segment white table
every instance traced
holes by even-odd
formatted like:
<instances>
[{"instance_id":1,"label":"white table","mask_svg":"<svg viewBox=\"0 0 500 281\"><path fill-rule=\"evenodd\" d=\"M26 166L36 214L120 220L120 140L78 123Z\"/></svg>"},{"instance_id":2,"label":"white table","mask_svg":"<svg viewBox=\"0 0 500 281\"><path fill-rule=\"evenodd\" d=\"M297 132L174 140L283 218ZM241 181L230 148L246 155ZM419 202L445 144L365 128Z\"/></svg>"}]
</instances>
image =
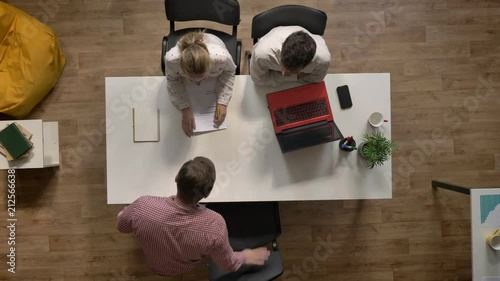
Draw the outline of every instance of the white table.
<instances>
[{"instance_id":1,"label":"white table","mask_svg":"<svg viewBox=\"0 0 500 281\"><path fill-rule=\"evenodd\" d=\"M470 195L471 217L471 227L472 263L473 281L500 281L500 251L493 250L486 242L486 237L491 234L497 229L500 229L500 201L496 195L500 195L500 188L475 188L475 179L472 178L468 179L445 178L437 180L432 180L432 186L435 188L441 188L465 194ZM481 198L483 196L490 196L493 195L493 200L485 200L484 208L482 211ZM489 218L483 222L481 211ZM460 185L455 185L452 182L460 181Z\"/></svg>"},{"instance_id":2,"label":"white table","mask_svg":"<svg viewBox=\"0 0 500 281\"><path fill-rule=\"evenodd\" d=\"M175 176L183 163L196 156L205 156L214 161L217 172L217 180L211 195L204 202L257 201L287 201L392 198L392 169L390 160L383 165L370 170L356 152L350 153L339 151L338 142L323 144L283 154L275 137L265 95L271 92L301 85L295 81L277 88L264 88L255 86L249 76L236 76L233 98L228 108L228 129L187 138L181 130L181 114L171 103L167 93L165 77L106 77L106 98L107 192L109 204L127 204L144 195L168 196L176 193ZM373 130L366 121L373 111L380 111L386 119L391 119L390 92L390 73L378 74L329 74L325 79L335 121L344 136L352 135L360 143L363 134ZM134 143L132 136L132 107L151 106L160 108L160 142ZM335 87L345 84L349 85L354 107L341 111ZM390 122L378 129L390 139L391 135Z\"/></svg>"},{"instance_id":3,"label":"white table","mask_svg":"<svg viewBox=\"0 0 500 281\"><path fill-rule=\"evenodd\" d=\"M494 226L481 226L481 220L480 195L500 195L500 188L490 188L486 189L470 189L471 203L471 225L472 257L473 279L475 281L482 281L483 276L498 276L498 280L500 280L500 251L494 251L486 242L486 237L491 234L497 229L500 229L500 225Z\"/></svg>"},{"instance_id":4,"label":"white table","mask_svg":"<svg viewBox=\"0 0 500 281\"><path fill-rule=\"evenodd\" d=\"M17 122L33 134L31 140L33 143L33 147L30 151L30 155L25 158L20 158L9 162L3 155L0 155L0 169L18 169L41 168L59 166L60 161L59 146L58 122L44 122L41 120L10 120L8 121L0 121L0 129L2 129L10 123Z\"/></svg>"}]
</instances>

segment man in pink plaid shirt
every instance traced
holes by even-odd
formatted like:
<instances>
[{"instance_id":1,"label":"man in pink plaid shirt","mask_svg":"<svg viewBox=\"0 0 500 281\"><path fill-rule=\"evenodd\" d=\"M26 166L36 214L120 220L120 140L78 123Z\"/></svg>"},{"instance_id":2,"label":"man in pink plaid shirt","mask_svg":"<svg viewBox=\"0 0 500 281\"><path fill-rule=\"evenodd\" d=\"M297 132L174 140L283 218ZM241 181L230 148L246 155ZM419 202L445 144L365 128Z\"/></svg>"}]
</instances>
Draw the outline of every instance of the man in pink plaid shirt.
<instances>
[{"instance_id":1,"label":"man in pink plaid shirt","mask_svg":"<svg viewBox=\"0 0 500 281\"><path fill-rule=\"evenodd\" d=\"M268 258L270 253L265 247L254 249L246 249L240 252L234 252L229 243L226 223L222 216L198 203L202 199L208 197L213 187L216 176L214 163L206 157L197 157L188 161L182 166L175 179L177 186L177 195L168 197L142 196L126 207L118 215L118 231L125 233L133 233L141 245L143 260L150 270L159 275L166 276L174 276L188 272L201 263L205 263L210 259L226 272L236 271L243 265L263 265Z\"/></svg>"}]
</instances>

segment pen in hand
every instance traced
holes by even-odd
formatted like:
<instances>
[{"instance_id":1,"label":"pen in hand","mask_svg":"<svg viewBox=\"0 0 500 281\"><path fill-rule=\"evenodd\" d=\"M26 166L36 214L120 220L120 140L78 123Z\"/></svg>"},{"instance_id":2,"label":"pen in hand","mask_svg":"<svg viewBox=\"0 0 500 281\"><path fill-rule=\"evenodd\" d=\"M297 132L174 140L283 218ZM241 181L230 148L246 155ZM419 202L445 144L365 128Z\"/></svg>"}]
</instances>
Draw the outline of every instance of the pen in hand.
<instances>
[{"instance_id":1,"label":"pen in hand","mask_svg":"<svg viewBox=\"0 0 500 281\"><path fill-rule=\"evenodd\" d=\"M214 126L215 128L219 128L220 124L218 124L218 122L220 119L220 108L218 103L216 106L216 112L215 116L216 120L214 120Z\"/></svg>"}]
</instances>

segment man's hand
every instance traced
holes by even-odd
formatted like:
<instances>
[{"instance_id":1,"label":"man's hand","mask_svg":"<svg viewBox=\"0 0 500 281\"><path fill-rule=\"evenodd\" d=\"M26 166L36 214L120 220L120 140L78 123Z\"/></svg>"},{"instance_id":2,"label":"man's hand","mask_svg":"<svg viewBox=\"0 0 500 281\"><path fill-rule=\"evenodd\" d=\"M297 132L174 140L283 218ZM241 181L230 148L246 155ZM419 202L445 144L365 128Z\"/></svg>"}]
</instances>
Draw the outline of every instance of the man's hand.
<instances>
[{"instance_id":1,"label":"man's hand","mask_svg":"<svg viewBox=\"0 0 500 281\"><path fill-rule=\"evenodd\" d=\"M190 107L188 107L182 110L182 126L183 130L188 137L189 137L192 135L193 131L196 127L195 126L195 122L193 113Z\"/></svg>"},{"instance_id":2,"label":"man's hand","mask_svg":"<svg viewBox=\"0 0 500 281\"><path fill-rule=\"evenodd\" d=\"M297 74L297 80L303 79L304 78L308 76L310 74L308 73L301 72Z\"/></svg>"},{"instance_id":3,"label":"man's hand","mask_svg":"<svg viewBox=\"0 0 500 281\"><path fill-rule=\"evenodd\" d=\"M248 265L262 265L267 261L270 254L270 251L266 249L268 248L262 247L254 249L246 249L242 251L245 257L245 264Z\"/></svg>"},{"instance_id":4,"label":"man's hand","mask_svg":"<svg viewBox=\"0 0 500 281\"><path fill-rule=\"evenodd\" d=\"M219 111L219 118L217 118L217 109L214 117L214 123L217 127L221 125L224 121L227 113L227 105L217 104Z\"/></svg>"},{"instance_id":5,"label":"man's hand","mask_svg":"<svg viewBox=\"0 0 500 281\"><path fill-rule=\"evenodd\" d=\"M289 77L293 75L293 73L292 73L287 70L283 68L282 68L281 72L282 76L287 77Z\"/></svg>"}]
</instances>

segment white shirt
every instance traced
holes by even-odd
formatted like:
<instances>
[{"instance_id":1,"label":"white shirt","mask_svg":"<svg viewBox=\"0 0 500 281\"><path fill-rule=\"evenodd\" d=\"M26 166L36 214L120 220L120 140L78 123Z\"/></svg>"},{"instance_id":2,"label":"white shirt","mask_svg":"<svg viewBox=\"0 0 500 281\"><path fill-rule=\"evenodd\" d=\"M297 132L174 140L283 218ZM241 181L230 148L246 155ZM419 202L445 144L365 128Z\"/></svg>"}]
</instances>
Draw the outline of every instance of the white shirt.
<instances>
[{"instance_id":1,"label":"white shirt","mask_svg":"<svg viewBox=\"0 0 500 281\"><path fill-rule=\"evenodd\" d=\"M330 53L324 39L318 35L312 34L305 29L299 26L280 26L272 29L255 44L250 64L250 76L256 85L275 86L284 81L289 81L290 77L284 77L281 73L281 66L280 59L282 46L286 38L291 34L297 31L303 31L309 34L316 43L316 52L313 59L301 72L309 74L300 80L307 83L314 83L321 82L327 74L330 64ZM292 75L291 79L297 80L296 75Z\"/></svg>"},{"instance_id":2,"label":"white shirt","mask_svg":"<svg viewBox=\"0 0 500 281\"><path fill-rule=\"evenodd\" d=\"M211 61L211 67L209 71L208 77L217 77L216 87L216 91L218 95L218 104L227 105L231 99L235 77L235 73L236 67L229 52L226 48L224 43L221 39L214 35L206 33L203 41L208 49ZM169 50L165 56L166 70L167 88L172 102L177 108L181 110L190 106L184 83L187 76L183 71L180 65L180 58L181 54L178 45Z\"/></svg>"}]
</instances>

